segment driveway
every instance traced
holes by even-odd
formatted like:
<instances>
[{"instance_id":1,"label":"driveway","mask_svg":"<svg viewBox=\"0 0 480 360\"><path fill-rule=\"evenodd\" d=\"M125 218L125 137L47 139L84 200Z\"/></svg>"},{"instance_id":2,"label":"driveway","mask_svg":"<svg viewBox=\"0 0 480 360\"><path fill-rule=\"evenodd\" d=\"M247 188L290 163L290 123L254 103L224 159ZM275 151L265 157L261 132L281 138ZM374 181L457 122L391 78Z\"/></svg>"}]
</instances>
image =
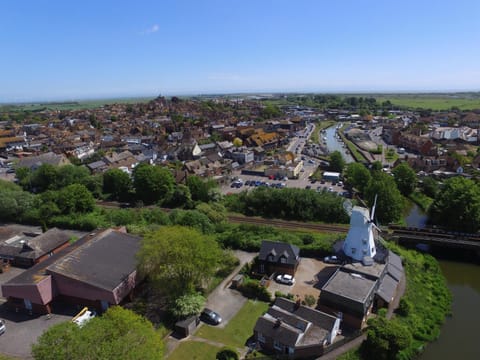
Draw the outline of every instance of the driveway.
<instances>
[{"instance_id":1,"label":"driveway","mask_svg":"<svg viewBox=\"0 0 480 360\"><path fill-rule=\"evenodd\" d=\"M54 305L53 309L54 313L49 319L45 315L41 316L35 315L31 316L23 312L16 313L6 307L5 303L6 299L0 296L0 318L4 319L6 323L6 332L0 336L0 354L17 357L23 359L31 359L31 348L32 344L36 343L38 337L47 329L51 326L57 323L70 320L78 310L72 308L59 305ZM9 271L0 274L0 290L2 284L25 271L26 270L14 267L10 267Z\"/></svg>"},{"instance_id":2,"label":"driveway","mask_svg":"<svg viewBox=\"0 0 480 360\"><path fill-rule=\"evenodd\" d=\"M280 284L273 280L267 289L273 294L277 291L287 294L290 293L304 300L305 295L313 295L317 300L319 297L321 288L336 270L337 266L326 264L322 261L314 258L302 258L296 272L295 277L296 280L295 285L291 286Z\"/></svg>"},{"instance_id":3,"label":"driveway","mask_svg":"<svg viewBox=\"0 0 480 360\"><path fill-rule=\"evenodd\" d=\"M223 322L217 326L219 327L224 327L237 313L243 306L247 300L241 293L230 288L230 283L232 279L241 269L246 263L252 261L257 254L258 253L252 253L236 250L238 251L234 251L235 256L239 259L240 265L226 278L222 282L209 296L206 305L206 307L211 309L218 313L222 316Z\"/></svg>"},{"instance_id":4,"label":"driveway","mask_svg":"<svg viewBox=\"0 0 480 360\"><path fill-rule=\"evenodd\" d=\"M68 311L53 314L49 319L45 315L37 316L30 316L25 313L15 313L8 309L4 303L0 307L0 317L6 321L6 332L0 336L0 354L17 357L23 359L32 359L31 352L31 348L32 344L36 343L38 337L47 329L52 325L72 319L72 313Z\"/></svg>"},{"instance_id":5,"label":"driveway","mask_svg":"<svg viewBox=\"0 0 480 360\"><path fill-rule=\"evenodd\" d=\"M245 264L253 260L258 253L252 253L238 250L234 250L234 255L239 259L240 263L229 276L225 278L209 296L206 303L205 307L209 308L220 314L223 320L217 327L223 328L237 313L243 306L248 299L244 297L237 291L230 288L231 279L238 273ZM165 359L174 350L183 339L179 339L173 336L169 336L166 345L166 350ZM199 326L203 326L202 322Z\"/></svg>"}]
</instances>

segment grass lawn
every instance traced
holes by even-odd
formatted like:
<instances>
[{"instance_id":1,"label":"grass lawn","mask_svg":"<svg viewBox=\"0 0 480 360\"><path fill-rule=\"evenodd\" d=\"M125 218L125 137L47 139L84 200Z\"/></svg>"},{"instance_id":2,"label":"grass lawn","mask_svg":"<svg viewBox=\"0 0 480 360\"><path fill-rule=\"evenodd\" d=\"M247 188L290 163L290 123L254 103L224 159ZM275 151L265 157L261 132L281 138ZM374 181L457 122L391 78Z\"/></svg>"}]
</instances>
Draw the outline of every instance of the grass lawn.
<instances>
[{"instance_id":1,"label":"grass lawn","mask_svg":"<svg viewBox=\"0 0 480 360\"><path fill-rule=\"evenodd\" d=\"M448 110L455 106L462 110L471 110L480 108L480 100L477 94L413 94L398 94L396 95L382 95L374 96L379 103L389 100L392 104L412 108L422 108L436 110Z\"/></svg>"},{"instance_id":2,"label":"grass lawn","mask_svg":"<svg viewBox=\"0 0 480 360\"><path fill-rule=\"evenodd\" d=\"M206 343L194 341L187 341L181 343L168 357L169 360L182 360L186 359L199 360L208 360L215 359L215 355L220 349L220 348Z\"/></svg>"},{"instance_id":3,"label":"grass lawn","mask_svg":"<svg viewBox=\"0 0 480 360\"><path fill-rule=\"evenodd\" d=\"M240 348L244 347L248 338L253 335L253 328L259 316L266 312L270 304L264 302L248 300L248 301L234 318L233 317L224 329L217 328L210 326L202 326L194 336L200 337L225 344L225 345Z\"/></svg>"}]
</instances>

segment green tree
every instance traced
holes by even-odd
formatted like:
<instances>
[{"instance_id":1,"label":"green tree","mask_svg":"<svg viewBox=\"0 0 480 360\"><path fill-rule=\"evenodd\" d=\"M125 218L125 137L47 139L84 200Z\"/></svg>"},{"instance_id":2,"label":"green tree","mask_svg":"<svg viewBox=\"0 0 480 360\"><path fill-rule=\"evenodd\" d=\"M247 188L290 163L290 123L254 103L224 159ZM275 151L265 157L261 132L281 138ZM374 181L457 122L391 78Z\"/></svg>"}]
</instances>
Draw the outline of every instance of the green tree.
<instances>
[{"instance_id":1,"label":"green tree","mask_svg":"<svg viewBox=\"0 0 480 360\"><path fill-rule=\"evenodd\" d=\"M165 226L157 231L145 234L141 247L137 255L139 271L149 277L160 289L173 298L186 294L190 294L203 287L213 276L218 266L221 255L221 250L218 244L213 238L206 236L191 228L176 226Z\"/></svg>"},{"instance_id":2,"label":"green tree","mask_svg":"<svg viewBox=\"0 0 480 360\"><path fill-rule=\"evenodd\" d=\"M371 178L371 175L369 171L365 166L360 163L355 162L347 165L346 174L347 179L348 183L358 190L363 193L364 190Z\"/></svg>"},{"instance_id":3,"label":"green tree","mask_svg":"<svg viewBox=\"0 0 480 360\"><path fill-rule=\"evenodd\" d=\"M335 151L330 154L330 161L329 159L330 165L330 170L338 172L342 172L345 166L345 161L342 155L339 151Z\"/></svg>"},{"instance_id":4,"label":"green tree","mask_svg":"<svg viewBox=\"0 0 480 360\"><path fill-rule=\"evenodd\" d=\"M58 174L57 167L49 164L43 164L35 170L32 174L29 185L30 186L29 190L36 192L42 192L48 190L54 190L58 189Z\"/></svg>"},{"instance_id":5,"label":"green tree","mask_svg":"<svg viewBox=\"0 0 480 360\"><path fill-rule=\"evenodd\" d=\"M114 168L106 171L103 175L103 192L106 194L110 194L112 199L122 201L127 201L130 196L130 192L132 188L132 182L130 176L125 172L119 169Z\"/></svg>"},{"instance_id":6,"label":"green tree","mask_svg":"<svg viewBox=\"0 0 480 360\"><path fill-rule=\"evenodd\" d=\"M441 191L438 192L430 208L430 217L433 223L455 230L466 232L477 232L480 225L480 188L478 184L469 179L461 177L455 177L445 181Z\"/></svg>"},{"instance_id":7,"label":"green tree","mask_svg":"<svg viewBox=\"0 0 480 360\"><path fill-rule=\"evenodd\" d=\"M193 203L191 194L190 189L186 186L182 184L178 184L175 188L170 198L166 201L165 205L174 208L178 207L182 207L188 209L193 207Z\"/></svg>"},{"instance_id":8,"label":"green tree","mask_svg":"<svg viewBox=\"0 0 480 360\"><path fill-rule=\"evenodd\" d=\"M55 360L60 359L83 360L106 359L149 359L154 360L162 358L164 346L160 333L154 329L153 325L147 320L131 311L115 305L104 314L91 320L81 328L71 322L66 322L54 325L44 332L32 347L32 354L36 360Z\"/></svg>"},{"instance_id":9,"label":"green tree","mask_svg":"<svg viewBox=\"0 0 480 360\"><path fill-rule=\"evenodd\" d=\"M183 319L193 315L199 314L205 304L206 300L204 296L199 293L192 293L188 294L184 294L173 300L170 306L170 310L175 318L179 319Z\"/></svg>"},{"instance_id":10,"label":"green tree","mask_svg":"<svg viewBox=\"0 0 480 360\"><path fill-rule=\"evenodd\" d=\"M135 167L133 174L133 182L137 199L142 201L146 204L160 203L170 198L172 193L173 193L175 182L174 178L171 172L166 168L142 163Z\"/></svg>"},{"instance_id":11,"label":"green tree","mask_svg":"<svg viewBox=\"0 0 480 360\"><path fill-rule=\"evenodd\" d=\"M396 319L388 320L384 317L378 317L369 321L369 327L367 333L367 338L362 346L362 353L366 359L371 359L387 360L394 359L403 359L401 352L407 349L412 343L413 339L409 329L398 320Z\"/></svg>"},{"instance_id":12,"label":"green tree","mask_svg":"<svg viewBox=\"0 0 480 360\"><path fill-rule=\"evenodd\" d=\"M76 213L83 213L87 212L92 211L95 205L95 200L93 196L84 185L78 184L72 184L58 191L57 196L56 203L61 212L69 214Z\"/></svg>"},{"instance_id":13,"label":"green tree","mask_svg":"<svg viewBox=\"0 0 480 360\"><path fill-rule=\"evenodd\" d=\"M409 196L415 189L417 184L417 176L414 170L410 166L407 162L403 162L396 167L392 170L393 176L394 174L394 179L400 192L405 196Z\"/></svg>"},{"instance_id":14,"label":"green tree","mask_svg":"<svg viewBox=\"0 0 480 360\"><path fill-rule=\"evenodd\" d=\"M404 205L403 197L398 189L394 180L391 176L382 172L375 172L365 190L365 195L370 206L373 206L375 196L377 196L377 202L376 206L375 217L379 222L384 224L397 221L400 219Z\"/></svg>"},{"instance_id":15,"label":"green tree","mask_svg":"<svg viewBox=\"0 0 480 360\"><path fill-rule=\"evenodd\" d=\"M91 175L89 171L86 167L81 166L67 165L57 167L57 181L55 185L55 189L60 189L66 186L77 183L78 184L84 184Z\"/></svg>"},{"instance_id":16,"label":"green tree","mask_svg":"<svg viewBox=\"0 0 480 360\"><path fill-rule=\"evenodd\" d=\"M422 181L422 189L424 194L432 198L435 198L438 192L439 188L438 182L434 179L431 177L424 177Z\"/></svg>"},{"instance_id":17,"label":"green tree","mask_svg":"<svg viewBox=\"0 0 480 360\"><path fill-rule=\"evenodd\" d=\"M204 180L197 176L193 175L188 177L186 183L190 191L193 201L208 202L212 200L212 190L217 187L216 183L212 179Z\"/></svg>"}]
</instances>

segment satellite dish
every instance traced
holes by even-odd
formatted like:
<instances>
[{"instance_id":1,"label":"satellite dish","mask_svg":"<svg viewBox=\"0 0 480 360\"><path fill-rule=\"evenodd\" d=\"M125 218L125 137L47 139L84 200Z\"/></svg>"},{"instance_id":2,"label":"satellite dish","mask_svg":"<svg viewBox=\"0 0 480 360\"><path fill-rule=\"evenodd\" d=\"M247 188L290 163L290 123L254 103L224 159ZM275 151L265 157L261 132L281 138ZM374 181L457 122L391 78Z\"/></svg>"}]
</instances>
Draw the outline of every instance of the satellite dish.
<instances>
[{"instance_id":1,"label":"satellite dish","mask_svg":"<svg viewBox=\"0 0 480 360\"><path fill-rule=\"evenodd\" d=\"M343 203L343 207L346 213L350 216L351 216L353 207L351 201L347 199Z\"/></svg>"}]
</instances>

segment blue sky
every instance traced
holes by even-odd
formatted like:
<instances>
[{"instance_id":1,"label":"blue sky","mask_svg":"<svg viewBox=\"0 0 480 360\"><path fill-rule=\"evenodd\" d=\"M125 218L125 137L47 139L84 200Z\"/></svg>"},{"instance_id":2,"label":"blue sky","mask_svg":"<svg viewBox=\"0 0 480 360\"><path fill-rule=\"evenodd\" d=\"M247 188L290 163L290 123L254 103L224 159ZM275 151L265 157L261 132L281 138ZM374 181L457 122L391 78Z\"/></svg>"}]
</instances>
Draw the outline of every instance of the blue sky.
<instances>
[{"instance_id":1,"label":"blue sky","mask_svg":"<svg viewBox=\"0 0 480 360\"><path fill-rule=\"evenodd\" d=\"M0 5L0 101L61 100L103 97L239 92L300 91L340 92L480 90L480 0L445 0L350 0L338 1L316 0L171 0L142 1L109 0L1 0Z\"/></svg>"}]
</instances>

